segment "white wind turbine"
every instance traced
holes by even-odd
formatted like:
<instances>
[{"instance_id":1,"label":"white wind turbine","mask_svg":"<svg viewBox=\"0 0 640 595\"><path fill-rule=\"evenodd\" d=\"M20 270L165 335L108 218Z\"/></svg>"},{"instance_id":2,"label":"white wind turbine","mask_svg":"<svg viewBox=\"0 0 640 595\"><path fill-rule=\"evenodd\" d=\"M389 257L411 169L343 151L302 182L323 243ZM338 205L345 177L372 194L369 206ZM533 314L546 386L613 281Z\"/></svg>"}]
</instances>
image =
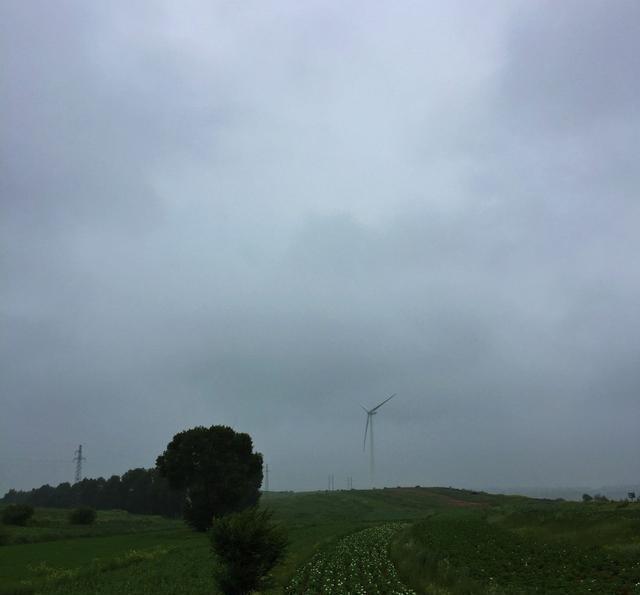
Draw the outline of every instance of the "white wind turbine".
<instances>
[{"instance_id":1,"label":"white wind turbine","mask_svg":"<svg viewBox=\"0 0 640 595\"><path fill-rule=\"evenodd\" d=\"M374 488L374 453L373 430L373 417L377 412L378 409L396 395L395 393L373 408L368 410L363 406L360 407L367 413L367 418L364 435L363 452L366 448L366 443L367 433L369 430L370 465L370 487Z\"/></svg>"}]
</instances>

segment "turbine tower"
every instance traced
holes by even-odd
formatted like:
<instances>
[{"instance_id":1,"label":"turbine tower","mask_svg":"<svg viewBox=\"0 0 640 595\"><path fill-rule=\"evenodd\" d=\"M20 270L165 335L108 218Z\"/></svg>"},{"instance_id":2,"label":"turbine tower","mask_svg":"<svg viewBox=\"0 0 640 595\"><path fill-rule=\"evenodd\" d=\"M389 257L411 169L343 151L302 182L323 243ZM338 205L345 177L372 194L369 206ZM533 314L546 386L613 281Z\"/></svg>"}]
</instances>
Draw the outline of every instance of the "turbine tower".
<instances>
[{"instance_id":1,"label":"turbine tower","mask_svg":"<svg viewBox=\"0 0 640 595\"><path fill-rule=\"evenodd\" d=\"M377 414L378 409L396 395L395 393L373 408L368 411L365 407L361 406L366 413L367 417L364 436L363 451L366 450L367 431L369 435L370 465L370 486L373 490L374 486L375 471L374 464L374 451L373 428L373 416Z\"/></svg>"}]
</instances>

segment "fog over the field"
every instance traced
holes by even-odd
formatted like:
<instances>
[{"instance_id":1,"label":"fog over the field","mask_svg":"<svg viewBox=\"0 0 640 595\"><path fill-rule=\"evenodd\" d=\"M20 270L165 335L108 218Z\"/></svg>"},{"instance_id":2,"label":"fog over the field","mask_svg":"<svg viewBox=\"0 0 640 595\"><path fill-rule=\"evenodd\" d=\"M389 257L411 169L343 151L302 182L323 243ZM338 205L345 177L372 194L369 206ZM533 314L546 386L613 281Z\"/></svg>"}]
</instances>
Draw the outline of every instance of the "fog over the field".
<instances>
[{"instance_id":1,"label":"fog over the field","mask_svg":"<svg viewBox=\"0 0 640 595\"><path fill-rule=\"evenodd\" d=\"M591 485L637 481L640 476L640 3L635 0L472 2L111 2L4 0L0 7L0 490L73 480L73 450L84 444L86 476L106 476L153 463L175 432L197 425L227 424L250 433L269 465L271 489L323 489L331 472L339 489L353 475L355 488L367 486L368 466L362 444L366 407L399 393L376 417L377 484L484 486Z\"/></svg>"}]
</instances>

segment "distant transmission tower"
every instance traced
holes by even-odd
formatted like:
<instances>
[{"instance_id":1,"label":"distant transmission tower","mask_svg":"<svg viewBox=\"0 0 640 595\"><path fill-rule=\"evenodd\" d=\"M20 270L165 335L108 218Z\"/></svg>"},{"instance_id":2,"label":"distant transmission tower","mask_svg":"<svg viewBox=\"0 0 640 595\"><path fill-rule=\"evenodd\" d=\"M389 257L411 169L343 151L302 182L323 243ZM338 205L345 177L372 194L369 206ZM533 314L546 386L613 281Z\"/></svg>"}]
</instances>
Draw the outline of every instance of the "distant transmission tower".
<instances>
[{"instance_id":1,"label":"distant transmission tower","mask_svg":"<svg viewBox=\"0 0 640 595\"><path fill-rule=\"evenodd\" d=\"M74 461L76 462L75 479L76 483L82 480L82 461L87 460L82 454L82 445L79 445L78 449L75 453Z\"/></svg>"},{"instance_id":2,"label":"distant transmission tower","mask_svg":"<svg viewBox=\"0 0 640 595\"><path fill-rule=\"evenodd\" d=\"M334 476L333 474L329 474L328 477L328 491L334 491Z\"/></svg>"}]
</instances>

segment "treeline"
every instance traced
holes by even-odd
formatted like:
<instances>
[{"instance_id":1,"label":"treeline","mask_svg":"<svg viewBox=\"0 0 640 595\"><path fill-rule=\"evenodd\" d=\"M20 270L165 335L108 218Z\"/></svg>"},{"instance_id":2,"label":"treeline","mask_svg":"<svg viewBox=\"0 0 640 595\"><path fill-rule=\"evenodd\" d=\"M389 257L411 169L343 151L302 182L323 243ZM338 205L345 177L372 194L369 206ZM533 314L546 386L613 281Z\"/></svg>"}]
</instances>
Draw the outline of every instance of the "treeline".
<instances>
[{"instance_id":1,"label":"treeline","mask_svg":"<svg viewBox=\"0 0 640 595\"><path fill-rule=\"evenodd\" d=\"M9 490L0 501L6 504L28 504L35 507L71 508L85 506L100 510L119 509L138 514L150 514L177 517L182 514L184 499L184 492L171 489L166 479L162 478L156 469L147 469L140 468L131 470L120 476L115 475L109 478L85 479L74 484L64 482L55 487L48 485L28 491Z\"/></svg>"}]
</instances>

